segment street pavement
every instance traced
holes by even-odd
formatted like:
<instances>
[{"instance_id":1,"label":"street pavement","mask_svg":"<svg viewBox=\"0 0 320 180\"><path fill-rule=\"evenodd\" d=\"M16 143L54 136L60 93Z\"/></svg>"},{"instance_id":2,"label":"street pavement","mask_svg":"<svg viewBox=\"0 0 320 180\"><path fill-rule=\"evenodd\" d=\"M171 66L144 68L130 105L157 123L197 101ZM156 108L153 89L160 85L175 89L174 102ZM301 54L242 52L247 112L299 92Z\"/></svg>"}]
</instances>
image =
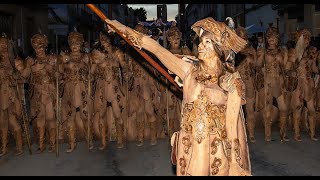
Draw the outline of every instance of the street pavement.
<instances>
[{"instance_id":1,"label":"street pavement","mask_svg":"<svg viewBox=\"0 0 320 180\"><path fill-rule=\"evenodd\" d=\"M28 154L27 148L23 155L17 157L13 156L14 144L10 145L10 153L4 157L0 157L0 175L5 176L24 176L28 175L37 176L123 176L175 176L175 168L171 165L169 140L159 140L157 146L150 146L148 140L143 147L137 147L134 142L128 143L124 149L116 149L116 142L109 143L106 151L98 151L99 141L95 142L95 149L89 152L85 142L78 143L75 151L69 154L65 152L67 148L67 144L59 144L60 152L58 157L53 153L45 152L41 154ZM273 132L272 141L268 143L264 141L264 136L262 131L256 133L257 143L249 143L252 172L253 176L289 176L320 175L320 141L316 142L311 141L305 133L302 133L303 142L296 142L292 140L285 143L280 143L278 132ZM33 144L34 152L37 147Z\"/></svg>"}]
</instances>

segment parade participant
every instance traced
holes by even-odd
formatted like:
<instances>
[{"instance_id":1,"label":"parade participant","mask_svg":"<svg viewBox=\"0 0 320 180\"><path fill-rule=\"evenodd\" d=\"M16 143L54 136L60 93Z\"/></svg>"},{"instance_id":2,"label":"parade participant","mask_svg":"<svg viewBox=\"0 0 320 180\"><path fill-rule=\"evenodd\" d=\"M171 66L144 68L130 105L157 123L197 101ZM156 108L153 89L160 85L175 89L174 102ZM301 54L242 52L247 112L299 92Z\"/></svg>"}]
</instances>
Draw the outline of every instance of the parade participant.
<instances>
[{"instance_id":1,"label":"parade participant","mask_svg":"<svg viewBox=\"0 0 320 180\"><path fill-rule=\"evenodd\" d=\"M71 52L62 52L60 56L63 62L62 67L60 71L63 75L64 86L64 90L62 100L62 120L65 122L68 129L69 143L69 149L65 152L69 153L74 151L76 147L76 137L84 136L89 144L89 149L93 149L92 142L92 138L91 134L88 134L88 122L90 128L92 123L88 121L89 111L91 104L88 97L89 87L88 80L89 82L89 58L87 53L80 52L84 42L83 34L75 31L69 33L68 38L68 42Z\"/></svg>"},{"instance_id":2,"label":"parade participant","mask_svg":"<svg viewBox=\"0 0 320 180\"><path fill-rule=\"evenodd\" d=\"M34 134L39 137L36 138L39 142L38 154L42 152L46 149L45 140L45 135L47 130L49 133L49 141L50 145L48 151L53 153L56 149L56 130L55 103L56 99L55 88L55 73L56 71L57 55L47 54L45 50L48 44L47 36L41 33L33 35L31 39L31 44L35 52L35 57L27 57L26 62L26 66L24 66L22 61L16 61L16 66L17 68L25 78L30 78L29 85L29 90L31 109L31 118L34 122L37 134Z\"/></svg>"},{"instance_id":3,"label":"parade participant","mask_svg":"<svg viewBox=\"0 0 320 180\"><path fill-rule=\"evenodd\" d=\"M264 78L264 95L265 95L263 100L264 108L263 116L265 129L265 141L271 141L272 112L273 98L276 98L277 103L280 113L279 121L280 131L280 135L281 141L288 141L287 134L287 105L286 105L283 92L284 92L284 77L285 65L287 61L288 57L287 48L281 48L280 45L279 33L277 29L271 26L266 33L266 48L259 48L257 51L257 68L258 74L262 74L262 70L263 66L265 67Z\"/></svg>"},{"instance_id":4,"label":"parade participant","mask_svg":"<svg viewBox=\"0 0 320 180\"><path fill-rule=\"evenodd\" d=\"M303 29L296 32L295 41L296 39L296 47L289 50L289 56L287 65L288 71L288 76L292 77L290 82L292 87L291 107L294 110L293 113L294 139L297 141L301 141L300 130L300 121L302 108L304 107L305 101L308 109L308 117L310 129L310 138L314 141L318 140L315 136L315 113L314 100L313 98L315 94L314 88L313 73L319 73L319 71L316 62L316 49L313 47L309 47L311 36L310 30Z\"/></svg>"},{"instance_id":5,"label":"parade participant","mask_svg":"<svg viewBox=\"0 0 320 180\"><path fill-rule=\"evenodd\" d=\"M255 78L255 67L257 58L256 51L253 47L248 44L241 52L236 55L236 70L240 73L241 77L245 84L246 90L246 103L245 107L246 113L247 127L249 134L249 138L251 142L255 142L254 132L255 126L255 112L254 108L255 96L255 88L254 84ZM236 30L237 35L248 42L248 35L246 29L242 27L238 27Z\"/></svg>"},{"instance_id":6,"label":"parade participant","mask_svg":"<svg viewBox=\"0 0 320 180\"><path fill-rule=\"evenodd\" d=\"M0 38L0 132L2 143L0 154L0 157L8 153L8 147L9 129L13 135L15 139L16 146L16 150L15 155L19 155L23 153L22 130L21 126L18 121L21 117L22 110L19 103L21 103L17 95L17 89L16 85L19 85L15 82L21 81L21 77L19 73L15 68L12 61L10 63L9 46L9 41L6 35L5 36L4 32Z\"/></svg>"},{"instance_id":7,"label":"parade participant","mask_svg":"<svg viewBox=\"0 0 320 180\"><path fill-rule=\"evenodd\" d=\"M168 122L170 123L169 128L170 128L170 132L173 132L178 130L180 126L180 119L178 116L182 113L178 110L181 110L181 100L174 94L170 91L167 91L169 97L168 98L164 97L168 100L168 106L169 120ZM186 47L181 47L180 43L181 43L182 34L177 26L173 26L168 30L167 34L167 38L169 42L169 46L168 50L172 53L178 55L190 55L192 54L189 48L185 46ZM175 79L179 86L183 86L183 81L177 75Z\"/></svg>"},{"instance_id":8,"label":"parade participant","mask_svg":"<svg viewBox=\"0 0 320 180\"><path fill-rule=\"evenodd\" d=\"M112 126L113 123L107 121L112 121L112 119L108 119L107 112L108 107L111 106L114 119L116 128L117 144L118 148L124 148L124 118L122 115L125 104L125 97L123 93L125 92L121 86L122 77L120 59L124 59L123 54L120 50L114 48L110 36L105 32L100 32L100 42L102 47L102 51L93 50L91 57L93 61L92 71L97 81L94 104L95 119L94 125L96 133L101 135L101 145L99 149L101 150L105 149L107 141L107 129L109 129L112 134L112 129L108 125ZM96 128L99 127L99 130Z\"/></svg>"},{"instance_id":9,"label":"parade participant","mask_svg":"<svg viewBox=\"0 0 320 180\"><path fill-rule=\"evenodd\" d=\"M316 94L314 98L315 98L314 103L315 101L315 108L317 113L317 117L319 117L320 111L320 100L319 102L320 96L320 89L319 82L320 78L319 80L320 75L316 75L315 80L315 82ZM320 67L320 50L318 50L317 53L317 57L316 61L317 67Z\"/></svg>"},{"instance_id":10,"label":"parade participant","mask_svg":"<svg viewBox=\"0 0 320 180\"><path fill-rule=\"evenodd\" d=\"M191 55L191 52L189 48L185 46L186 47L181 47L181 42L182 34L177 26L173 26L168 30L167 35L167 39L169 42L169 46L168 50L172 53L174 54L185 55Z\"/></svg>"},{"instance_id":11,"label":"parade participant","mask_svg":"<svg viewBox=\"0 0 320 180\"><path fill-rule=\"evenodd\" d=\"M152 94L155 94L156 89L155 88L153 79L147 70L148 70L147 64L142 61L140 55L133 51L130 51L130 60L132 67L132 76L134 79L132 86L130 89L129 110L129 116L133 117L134 112L136 112L136 124L137 142L137 146L142 146L144 143L144 139L150 137L150 145L156 145L157 141L157 125L155 113L154 104L152 100ZM147 34L147 30L143 25L137 24L134 29L139 32L145 35ZM150 129L146 125L150 124Z\"/></svg>"},{"instance_id":12,"label":"parade participant","mask_svg":"<svg viewBox=\"0 0 320 180\"><path fill-rule=\"evenodd\" d=\"M244 103L245 93L245 88L238 72L234 72L233 64L228 62L231 51L238 53L246 46L246 41L237 36L234 30L230 29L225 23L217 22L212 18L206 18L195 23L192 28L198 35L201 39L199 46L199 63L194 64L184 61L171 53L149 37L131 29L114 20L104 20L109 24L116 28L138 48L142 48L152 53L171 71L178 76L184 81L182 111L182 117L181 130L173 134L171 143L173 146L172 157L173 163L177 163L177 175L251 175L251 170L243 116L240 105Z\"/></svg>"}]
</instances>

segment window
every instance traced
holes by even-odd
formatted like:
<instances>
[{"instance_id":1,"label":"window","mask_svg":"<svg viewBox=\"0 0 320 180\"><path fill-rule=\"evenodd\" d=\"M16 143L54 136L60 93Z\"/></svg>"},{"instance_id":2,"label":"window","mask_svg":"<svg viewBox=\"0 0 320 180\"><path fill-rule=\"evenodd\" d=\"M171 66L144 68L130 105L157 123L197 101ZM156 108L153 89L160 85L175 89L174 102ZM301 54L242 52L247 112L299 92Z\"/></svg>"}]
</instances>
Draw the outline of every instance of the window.
<instances>
[{"instance_id":1,"label":"window","mask_svg":"<svg viewBox=\"0 0 320 180\"><path fill-rule=\"evenodd\" d=\"M320 11L320 3L316 3L315 6L315 11Z\"/></svg>"},{"instance_id":2,"label":"window","mask_svg":"<svg viewBox=\"0 0 320 180\"><path fill-rule=\"evenodd\" d=\"M4 32L4 34L5 32L7 36L10 37L13 35L11 33L12 29L12 19L11 17L13 16L6 15L4 14L0 14L0 33Z\"/></svg>"}]
</instances>

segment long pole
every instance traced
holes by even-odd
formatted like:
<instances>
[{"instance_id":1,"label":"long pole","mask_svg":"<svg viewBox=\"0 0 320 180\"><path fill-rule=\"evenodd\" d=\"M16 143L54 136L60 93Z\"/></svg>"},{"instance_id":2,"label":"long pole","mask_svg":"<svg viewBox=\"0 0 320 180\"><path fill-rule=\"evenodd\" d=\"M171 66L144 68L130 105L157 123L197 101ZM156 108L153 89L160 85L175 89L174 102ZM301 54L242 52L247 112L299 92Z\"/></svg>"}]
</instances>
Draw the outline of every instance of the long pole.
<instances>
[{"instance_id":1,"label":"long pole","mask_svg":"<svg viewBox=\"0 0 320 180\"><path fill-rule=\"evenodd\" d=\"M171 133L170 124L169 109L169 91L167 86L166 89L166 113L167 125L167 129L169 140L171 137Z\"/></svg>"},{"instance_id":2,"label":"long pole","mask_svg":"<svg viewBox=\"0 0 320 180\"><path fill-rule=\"evenodd\" d=\"M56 32L56 54L60 53L58 51L58 34Z\"/></svg>"},{"instance_id":3,"label":"long pole","mask_svg":"<svg viewBox=\"0 0 320 180\"><path fill-rule=\"evenodd\" d=\"M90 58L89 61L89 65L88 82L88 98L87 103L88 111L87 126L87 130L88 146L88 151L90 151L91 147L90 133L90 129L91 115L92 111L91 110L91 103L92 105L91 100L91 70L92 62L91 64L92 60Z\"/></svg>"},{"instance_id":4,"label":"long pole","mask_svg":"<svg viewBox=\"0 0 320 180\"><path fill-rule=\"evenodd\" d=\"M25 114L24 107L22 103L22 98L21 98L19 85L16 79L15 78L15 82L17 94L19 102L22 112L23 125L26 138L26 140L28 147L30 155L32 154L31 145L30 140L29 127L27 123L28 123L26 119Z\"/></svg>"},{"instance_id":5,"label":"long pole","mask_svg":"<svg viewBox=\"0 0 320 180\"><path fill-rule=\"evenodd\" d=\"M166 24L164 24L163 31L163 47L166 48L167 48L167 44L166 31Z\"/></svg>"},{"instance_id":6,"label":"long pole","mask_svg":"<svg viewBox=\"0 0 320 180\"><path fill-rule=\"evenodd\" d=\"M56 79L56 157L60 156L59 155L59 129L60 115L59 110L60 112L59 103L59 80L57 76ZM59 68L58 62L56 62L56 72L58 72L58 66Z\"/></svg>"},{"instance_id":7,"label":"long pole","mask_svg":"<svg viewBox=\"0 0 320 180\"><path fill-rule=\"evenodd\" d=\"M125 51L126 52L124 52L126 68L126 91L125 95L126 101L126 112L125 112L127 117L126 122L126 126L128 127L124 129L126 129L126 139L128 139L129 134L128 136L129 122L129 108L128 110L129 106L128 102L129 100L129 88L128 90L129 86L129 58L127 56L127 51L126 51L128 48L127 46ZM127 145L126 147L128 147Z\"/></svg>"},{"instance_id":8,"label":"long pole","mask_svg":"<svg viewBox=\"0 0 320 180\"><path fill-rule=\"evenodd\" d=\"M174 79L170 76L166 70L165 70L158 64L147 54L145 52L134 46L133 45L131 41L126 37L117 29L113 26L114 25L109 24L111 28L115 30L116 33L120 36L131 46L141 55L156 69L170 81L175 87L181 91L183 90L175 83ZM104 21L107 19L108 19L105 15L105 14L92 4L86 4L86 6L87 6L93 11Z\"/></svg>"},{"instance_id":9,"label":"long pole","mask_svg":"<svg viewBox=\"0 0 320 180\"><path fill-rule=\"evenodd\" d=\"M59 155L59 131L60 125L59 127L60 123L60 109L59 96L60 98L59 93L59 77L56 77L56 157L60 156ZM58 54L58 37L56 33L56 54ZM57 58L56 65L56 71L58 74L59 70L59 63Z\"/></svg>"}]
</instances>

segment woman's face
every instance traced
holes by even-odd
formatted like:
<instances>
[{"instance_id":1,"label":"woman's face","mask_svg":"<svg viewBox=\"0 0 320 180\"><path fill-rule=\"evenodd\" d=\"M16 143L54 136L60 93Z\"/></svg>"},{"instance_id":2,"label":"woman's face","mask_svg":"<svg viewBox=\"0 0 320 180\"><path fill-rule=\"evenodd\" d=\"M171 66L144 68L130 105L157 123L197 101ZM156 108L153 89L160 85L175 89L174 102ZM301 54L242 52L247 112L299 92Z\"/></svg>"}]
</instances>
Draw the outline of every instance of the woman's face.
<instances>
[{"instance_id":1,"label":"woman's face","mask_svg":"<svg viewBox=\"0 0 320 180\"><path fill-rule=\"evenodd\" d=\"M36 53L37 54L39 55L44 53L45 51L45 47L46 49L47 45L44 39L40 38L36 38L32 40L32 46L34 49Z\"/></svg>"},{"instance_id":2,"label":"woman's face","mask_svg":"<svg viewBox=\"0 0 320 180\"><path fill-rule=\"evenodd\" d=\"M278 44L278 40L276 36L272 34L273 35L270 35L267 39L268 45L271 46L277 46Z\"/></svg>"},{"instance_id":3,"label":"woman's face","mask_svg":"<svg viewBox=\"0 0 320 180\"><path fill-rule=\"evenodd\" d=\"M110 41L101 41L101 45L106 49L109 49L111 46L112 45L108 42Z\"/></svg>"},{"instance_id":4,"label":"woman's face","mask_svg":"<svg viewBox=\"0 0 320 180\"><path fill-rule=\"evenodd\" d=\"M71 40L70 44L69 42L70 45L69 45L72 52L80 52L82 44L80 41Z\"/></svg>"},{"instance_id":5,"label":"woman's face","mask_svg":"<svg viewBox=\"0 0 320 180\"><path fill-rule=\"evenodd\" d=\"M175 33L170 39L170 43L171 47L175 49L179 49L180 47L180 43L181 39L178 33Z\"/></svg>"},{"instance_id":6,"label":"woman's face","mask_svg":"<svg viewBox=\"0 0 320 180\"><path fill-rule=\"evenodd\" d=\"M207 36L205 35L203 36L202 36L200 40L200 44L198 46L198 58L205 61L208 60L213 60L211 59L215 56L215 52L212 40Z\"/></svg>"}]
</instances>

